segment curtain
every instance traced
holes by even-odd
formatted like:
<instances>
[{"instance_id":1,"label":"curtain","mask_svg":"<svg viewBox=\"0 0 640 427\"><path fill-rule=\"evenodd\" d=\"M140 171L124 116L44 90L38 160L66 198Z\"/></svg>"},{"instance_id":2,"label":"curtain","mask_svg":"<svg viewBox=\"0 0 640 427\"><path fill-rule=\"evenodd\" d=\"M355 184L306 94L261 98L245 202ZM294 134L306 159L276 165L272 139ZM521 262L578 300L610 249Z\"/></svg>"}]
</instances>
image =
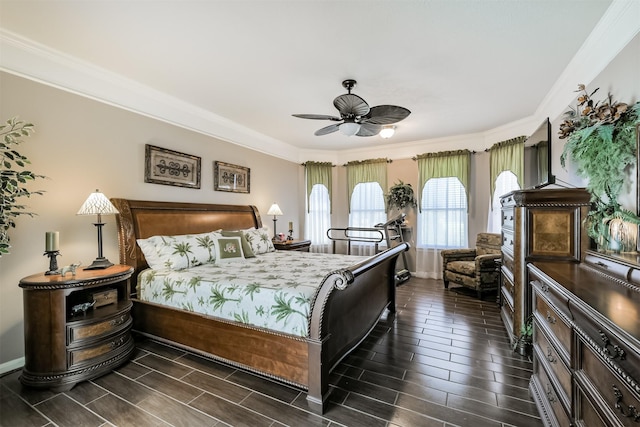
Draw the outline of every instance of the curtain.
<instances>
[{"instance_id":1,"label":"curtain","mask_svg":"<svg viewBox=\"0 0 640 427\"><path fill-rule=\"evenodd\" d=\"M471 152L468 150L458 150L454 151L449 151L434 153L426 153L417 156L419 177L418 175L418 194L421 195L423 187L430 178L452 177L457 177L464 187L468 201L469 197L469 188L470 160ZM422 210L420 201L418 201L418 205Z\"/></svg>"},{"instance_id":2,"label":"curtain","mask_svg":"<svg viewBox=\"0 0 640 427\"><path fill-rule=\"evenodd\" d=\"M325 186L328 191L329 197L329 204L331 207L332 181L332 168L333 166L331 162L315 162L307 161L305 164L307 198L307 212L309 212L310 206L309 201L314 185L321 184Z\"/></svg>"},{"instance_id":3,"label":"curtain","mask_svg":"<svg viewBox=\"0 0 640 427\"><path fill-rule=\"evenodd\" d=\"M496 180L500 173L506 170L510 171L516 176L519 188L522 188L523 183L524 161L524 147L525 135L515 138L494 144L490 149L490 194L493 200L496 187Z\"/></svg>"},{"instance_id":4,"label":"curtain","mask_svg":"<svg viewBox=\"0 0 640 427\"><path fill-rule=\"evenodd\" d=\"M353 192L357 184L369 182L376 182L379 184L383 191L387 190L387 166L388 160L383 158L360 161L352 161L347 163L347 177L349 214L351 211L351 200ZM385 212L386 210L386 200L385 202Z\"/></svg>"}]
</instances>

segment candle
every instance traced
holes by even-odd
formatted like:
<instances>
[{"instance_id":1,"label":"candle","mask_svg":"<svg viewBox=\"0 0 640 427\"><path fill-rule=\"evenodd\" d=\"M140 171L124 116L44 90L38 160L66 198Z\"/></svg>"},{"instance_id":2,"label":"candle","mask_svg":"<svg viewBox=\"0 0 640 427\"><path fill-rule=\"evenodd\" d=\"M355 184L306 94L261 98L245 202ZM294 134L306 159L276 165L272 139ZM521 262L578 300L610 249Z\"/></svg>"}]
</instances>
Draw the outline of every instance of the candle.
<instances>
[{"instance_id":1,"label":"candle","mask_svg":"<svg viewBox=\"0 0 640 427\"><path fill-rule=\"evenodd\" d=\"M293 230L293 222L290 221L289 224L289 230L293 231L291 230Z\"/></svg>"},{"instance_id":2,"label":"candle","mask_svg":"<svg viewBox=\"0 0 640 427\"><path fill-rule=\"evenodd\" d=\"M46 232L45 239L45 251L47 252L51 252L58 251L59 249L59 232L57 231L48 231L50 232Z\"/></svg>"}]
</instances>

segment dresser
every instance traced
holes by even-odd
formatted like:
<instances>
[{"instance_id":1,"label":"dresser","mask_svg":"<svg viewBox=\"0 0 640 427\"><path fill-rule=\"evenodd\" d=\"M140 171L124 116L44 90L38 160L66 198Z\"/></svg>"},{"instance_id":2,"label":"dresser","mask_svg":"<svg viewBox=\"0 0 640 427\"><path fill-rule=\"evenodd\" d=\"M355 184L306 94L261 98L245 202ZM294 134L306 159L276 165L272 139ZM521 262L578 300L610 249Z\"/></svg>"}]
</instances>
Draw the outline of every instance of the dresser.
<instances>
[{"instance_id":1,"label":"dresser","mask_svg":"<svg viewBox=\"0 0 640 427\"><path fill-rule=\"evenodd\" d=\"M518 190L505 195L501 198L502 220L502 255L500 300L501 306L501 316L512 344L518 339L523 324L530 318L532 295L528 277L527 263L535 261L546 261L568 263L580 263L581 255L588 247L589 239L582 225L583 220L589 211L590 194L585 189L542 189L540 190Z\"/></svg>"},{"instance_id":2,"label":"dresser","mask_svg":"<svg viewBox=\"0 0 640 427\"><path fill-rule=\"evenodd\" d=\"M640 426L640 257L636 254L614 255L585 251L583 263L536 262L528 265L533 292L532 304L534 328L534 364L530 390L546 426Z\"/></svg>"},{"instance_id":3,"label":"dresser","mask_svg":"<svg viewBox=\"0 0 640 427\"><path fill-rule=\"evenodd\" d=\"M69 273L65 276L37 274L23 278L19 285L23 290L25 342L25 363L20 380L24 385L40 388L50 388L57 392L71 389L76 383L102 375L127 361L134 350L134 342L130 332L132 323L130 293L130 279L134 269L126 265L115 265L103 270L83 270L78 268L76 276Z\"/></svg>"}]
</instances>

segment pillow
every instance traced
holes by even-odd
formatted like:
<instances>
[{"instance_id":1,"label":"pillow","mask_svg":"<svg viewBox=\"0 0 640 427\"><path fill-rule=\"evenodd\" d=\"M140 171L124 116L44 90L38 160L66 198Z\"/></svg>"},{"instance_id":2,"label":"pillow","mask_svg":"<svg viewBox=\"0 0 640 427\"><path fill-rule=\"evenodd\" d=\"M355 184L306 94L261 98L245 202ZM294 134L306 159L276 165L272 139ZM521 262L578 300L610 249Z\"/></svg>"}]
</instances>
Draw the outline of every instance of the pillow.
<instances>
[{"instance_id":1,"label":"pillow","mask_svg":"<svg viewBox=\"0 0 640 427\"><path fill-rule=\"evenodd\" d=\"M233 236L235 237L217 237L215 245L216 251L216 264L224 263L229 261L240 260L245 260L242 248L241 237Z\"/></svg>"},{"instance_id":2,"label":"pillow","mask_svg":"<svg viewBox=\"0 0 640 427\"><path fill-rule=\"evenodd\" d=\"M180 270L215 261L215 238L221 235L215 232L208 233L171 236L153 236L146 239L138 239L137 242L141 249L146 259L149 266L153 269L165 269Z\"/></svg>"},{"instance_id":3,"label":"pillow","mask_svg":"<svg viewBox=\"0 0 640 427\"><path fill-rule=\"evenodd\" d=\"M233 237L235 236L240 237L243 253L245 258L250 258L255 257L254 253L251 246L244 235L243 231L238 230L236 231L221 231L221 235L225 237Z\"/></svg>"},{"instance_id":4,"label":"pillow","mask_svg":"<svg viewBox=\"0 0 640 427\"><path fill-rule=\"evenodd\" d=\"M249 243L253 251L256 255L275 251L270 235L270 231L267 227L263 227L259 229L254 228L243 230L244 235L246 239Z\"/></svg>"}]
</instances>

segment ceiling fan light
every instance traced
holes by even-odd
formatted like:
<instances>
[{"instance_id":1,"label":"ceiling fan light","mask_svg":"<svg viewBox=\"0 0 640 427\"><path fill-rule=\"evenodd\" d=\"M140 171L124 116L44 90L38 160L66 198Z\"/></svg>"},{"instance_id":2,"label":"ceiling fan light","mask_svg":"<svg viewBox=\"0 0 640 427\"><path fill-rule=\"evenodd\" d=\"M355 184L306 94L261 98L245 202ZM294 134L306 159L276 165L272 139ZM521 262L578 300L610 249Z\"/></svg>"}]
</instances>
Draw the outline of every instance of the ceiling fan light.
<instances>
[{"instance_id":1,"label":"ceiling fan light","mask_svg":"<svg viewBox=\"0 0 640 427\"><path fill-rule=\"evenodd\" d=\"M347 136L352 136L356 134L357 134L360 129L360 124L359 124L352 122L346 122L341 124L340 124L339 128L341 133L342 133Z\"/></svg>"},{"instance_id":2,"label":"ceiling fan light","mask_svg":"<svg viewBox=\"0 0 640 427\"><path fill-rule=\"evenodd\" d=\"M387 126L383 126L383 127L379 134L383 139L388 139L392 137L394 135L396 126L392 125L385 125Z\"/></svg>"}]
</instances>

